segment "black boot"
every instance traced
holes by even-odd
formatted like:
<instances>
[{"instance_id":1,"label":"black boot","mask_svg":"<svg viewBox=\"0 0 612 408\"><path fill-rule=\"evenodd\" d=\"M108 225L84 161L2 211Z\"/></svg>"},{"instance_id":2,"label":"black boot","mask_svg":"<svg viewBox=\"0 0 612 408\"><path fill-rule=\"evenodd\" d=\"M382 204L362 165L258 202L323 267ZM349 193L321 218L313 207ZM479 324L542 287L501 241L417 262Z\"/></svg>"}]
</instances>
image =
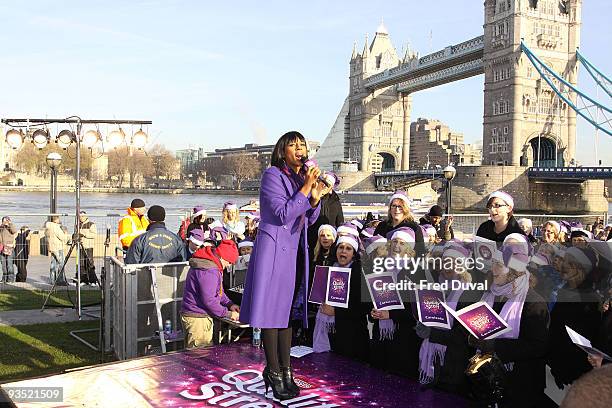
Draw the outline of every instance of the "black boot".
<instances>
[{"instance_id":1,"label":"black boot","mask_svg":"<svg viewBox=\"0 0 612 408\"><path fill-rule=\"evenodd\" d=\"M296 397L300 394L300 389L294 381L293 376L293 371L291 367L281 367L282 378L286 389L291 394L292 398Z\"/></svg>"},{"instance_id":2,"label":"black boot","mask_svg":"<svg viewBox=\"0 0 612 408\"><path fill-rule=\"evenodd\" d=\"M262 374L265 386L266 393L268 392L268 388L272 388L273 394L276 399L281 400L285 400L293 398L292 394L286 389L282 374L278 372L274 372L266 366Z\"/></svg>"}]
</instances>

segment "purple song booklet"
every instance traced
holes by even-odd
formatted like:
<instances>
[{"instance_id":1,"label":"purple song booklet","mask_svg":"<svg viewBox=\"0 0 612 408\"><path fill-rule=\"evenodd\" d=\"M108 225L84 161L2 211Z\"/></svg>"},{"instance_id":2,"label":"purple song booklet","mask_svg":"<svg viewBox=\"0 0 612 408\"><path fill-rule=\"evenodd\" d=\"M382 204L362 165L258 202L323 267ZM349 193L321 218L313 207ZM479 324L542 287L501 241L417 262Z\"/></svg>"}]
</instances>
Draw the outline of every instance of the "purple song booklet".
<instances>
[{"instance_id":1,"label":"purple song booklet","mask_svg":"<svg viewBox=\"0 0 612 408\"><path fill-rule=\"evenodd\" d=\"M325 297L325 303L331 306L343 308L348 308L349 297L350 293L351 268L331 267L330 266L328 275L326 296Z\"/></svg>"},{"instance_id":2,"label":"purple song booklet","mask_svg":"<svg viewBox=\"0 0 612 408\"><path fill-rule=\"evenodd\" d=\"M323 266L315 266L314 276L313 277L312 286L309 297L308 301L312 303L319 304L324 303L326 295L329 269L331 267Z\"/></svg>"},{"instance_id":3,"label":"purple song booklet","mask_svg":"<svg viewBox=\"0 0 612 408\"><path fill-rule=\"evenodd\" d=\"M445 296L443 291L431 289L419 289L415 291L416 293L416 301L418 316L418 320L425 325L431 327L450 329L450 321L448 312L442 304L445 300Z\"/></svg>"},{"instance_id":4,"label":"purple song booklet","mask_svg":"<svg viewBox=\"0 0 612 408\"><path fill-rule=\"evenodd\" d=\"M511 330L508 324L485 302L480 301L457 311L452 310L449 306L442 302L442 304L454 318L458 320L473 336L480 340L487 340L492 339Z\"/></svg>"},{"instance_id":5,"label":"purple song booklet","mask_svg":"<svg viewBox=\"0 0 612 408\"><path fill-rule=\"evenodd\" d=\"M405 309L398 290L394 287L396 283L392 272L386 272L384 273L374 273L365 276L366 283L375 309L380 310L384 310ZM388 287L391 283L392 287Z\"/></svg>"}]
</instances>

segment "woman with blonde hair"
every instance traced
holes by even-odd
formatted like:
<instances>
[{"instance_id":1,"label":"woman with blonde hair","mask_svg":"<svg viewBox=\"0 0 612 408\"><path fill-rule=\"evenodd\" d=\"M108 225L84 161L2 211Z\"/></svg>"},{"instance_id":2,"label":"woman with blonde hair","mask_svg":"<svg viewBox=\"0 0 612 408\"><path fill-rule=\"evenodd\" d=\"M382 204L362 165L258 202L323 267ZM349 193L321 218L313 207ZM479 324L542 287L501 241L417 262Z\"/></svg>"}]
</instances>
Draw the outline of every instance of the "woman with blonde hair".
<instances>
[{"instance_id":1,"label":"woman with blonde hair","mask_svg":"<svg viewBox=\"0 0 612 408\"><path fill-rule=\"evenodd\" d=\"M245 233L246 227L244 223L240 219L239 214L239 210L236 204L228 201L224 204L222 212L222 220L223 226L228 233L228 237L236 241L241 240L245 238Z\"/></svg>"},{"instance_id":2,"label":"woman with blonde hair","mask_svg":"<svg viewBox=\"0 0 612 408\"><path fill-rule=\"evenodd\" d=\"M414 230L415 244L414 248L417 255L421 256L426 252L425 249L423 234L421 228L415 221L410 209L410 201L405 191L397 190L391 197L389 201L389 206L386 220L378 224L373 235L380 235L386 238L389 233L397 229L405 227Z\"/></svg>"}]
</instances>

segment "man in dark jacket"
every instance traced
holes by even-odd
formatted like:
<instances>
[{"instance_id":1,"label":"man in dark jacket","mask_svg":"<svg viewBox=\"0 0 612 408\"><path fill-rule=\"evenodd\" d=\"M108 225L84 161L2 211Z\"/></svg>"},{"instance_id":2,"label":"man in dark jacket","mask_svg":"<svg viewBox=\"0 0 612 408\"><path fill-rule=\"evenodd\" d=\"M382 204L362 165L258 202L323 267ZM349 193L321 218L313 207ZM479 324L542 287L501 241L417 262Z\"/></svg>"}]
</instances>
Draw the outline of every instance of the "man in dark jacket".
<instances>
[{"instance_id":1,"label":"man in dark jacket","mask_svg":"<svg viewBox=\"0 0 612 408\"><path fill-rule=\"evenodd\" d=\"M14 262L17 268L16 282L26 282L27 276L27 265L29 257L30 245L30 230L27 226L23 226L15 239L15 253Z\"/></svg>"},{"instance_id":2,"label":"man in dark jacket","mask_svg":"<svg viewBox=\"0 0 612 408\"><path fill-rule=\"evenodd\" d=\"M308 229L308 242L311 252L314 248L318 239L318 230L321 225L328 224L333 226L336 228L344 223L343 211L339 197L333 188L339 183L336 175L330 172L326 172L323 177L327 182L327 187L322 191L321 206L320 214L317 220Z\"/></svg>"},{"instance_id":3,"label":"man in dark jacket","mask_svg":"<svg viewBox=\"0 0 612 408\"><path fill-rule=\"evenodd\" d=\"M179 262L184 260L184 245L180 237L167 229L164 222L165 218L165 208L154 204L148 211L147 215L150 221L147 231L134 239L129 247L125 261L126 264L163 263L174 262Z\"/></svg>"},{"instance_id":4,"label":"man in dark jacket","mask_svg":"<svg viewBox=\"0 0 612 408\"><path fill-rule=\"evenodd\" d=\"M419 224L422 225L431 224L436 230L437 235L442 241L447 241L454 238L454 232L451 225L453 221L452 215L443 220L444 214L443 209L438 205L432 206L427 214L419 220Z\"/></svg>"}]
</instances>

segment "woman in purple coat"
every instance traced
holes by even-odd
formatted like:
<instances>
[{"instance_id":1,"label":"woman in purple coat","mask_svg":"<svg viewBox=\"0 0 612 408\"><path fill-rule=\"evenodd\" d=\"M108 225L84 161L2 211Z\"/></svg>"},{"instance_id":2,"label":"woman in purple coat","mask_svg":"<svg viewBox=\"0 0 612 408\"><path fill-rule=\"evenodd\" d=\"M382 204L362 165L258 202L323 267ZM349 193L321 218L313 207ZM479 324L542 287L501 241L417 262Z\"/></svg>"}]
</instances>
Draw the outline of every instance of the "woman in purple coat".
<instances>
[{"instance_id":1,"label":"woman in purple coat","mask_svg":"<svg viewBox=\"0 0 612 408\"><path fill-rule=\"evenodd\" d=\"M323 183L316 182L321 172L316 166L307 168L302 164L308 155L306 140L299 132L293 131L285 134L278 140L272 153L271 166L262 175L260 191L260 223L253 251L250 260L241 307L240 321L261 328L267 364L262 375L267 389L271 385L275 397L281 400L296 397L300 391L295 383L290 365L290 353L292 330L289 325L292 306L296 301L301 303L303 322L307 326L306 297L308 290L308 259L307 228L317 220L320 210L319 201Z\"/></svg>"}]
</instances>

